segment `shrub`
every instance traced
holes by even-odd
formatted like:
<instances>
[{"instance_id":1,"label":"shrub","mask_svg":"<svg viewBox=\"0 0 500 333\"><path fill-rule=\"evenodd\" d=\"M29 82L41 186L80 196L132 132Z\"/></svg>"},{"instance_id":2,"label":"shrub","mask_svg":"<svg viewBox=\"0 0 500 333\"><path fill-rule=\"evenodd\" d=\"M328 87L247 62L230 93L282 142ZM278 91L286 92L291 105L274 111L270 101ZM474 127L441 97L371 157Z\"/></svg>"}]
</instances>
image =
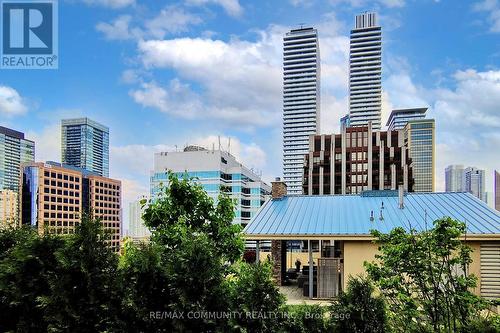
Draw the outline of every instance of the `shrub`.
<instances>
[{"instance_id":1,"label":"shrub","mask_svg":"<svg viewBox=\"0 0 500 333\"><path fill-rule=\"evenodd\" d=\"M331 307L330 318L331 326L335 332L386 332L388 327L386 309L385 303L381 297L374 296L374 287L370 280L363 277L360 276L349 279L346 292L341 293L336 301L334 301Z\"/></svg>"},{"instance_id":2,"label":"shrub","mask_svg":"<svg viewBox=\"0 0 500 333\"><path fill-rule=\"evenodd\" d=\"M317 332L319 333L328 331L328 322L326 318L327 307L318 305L308 305L305 304L301 305L290 305L285 308L288 316L283 323L283 332L296 333L312 333Z\"/></svg>"}]
</instances>

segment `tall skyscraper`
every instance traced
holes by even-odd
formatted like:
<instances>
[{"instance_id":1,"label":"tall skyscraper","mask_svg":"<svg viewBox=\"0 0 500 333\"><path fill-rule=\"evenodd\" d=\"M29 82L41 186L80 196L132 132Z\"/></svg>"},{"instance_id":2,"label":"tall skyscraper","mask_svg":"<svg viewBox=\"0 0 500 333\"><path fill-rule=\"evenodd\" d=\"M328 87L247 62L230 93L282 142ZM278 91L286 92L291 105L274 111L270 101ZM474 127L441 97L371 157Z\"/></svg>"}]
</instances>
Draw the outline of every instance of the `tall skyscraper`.
<instances>
[{"instance_id":1,"label":"tall skyscraper","mask_svg":"<svg viewBox=\"0 0 500 333\"><path fill-rule=\"evenodd\" d=\"M109 128L87 118L78 118L76 119L63 119L61 125L61 136L62 140L61 159L63 164L82 168L96 173L101 176L109 177Z\"/></svg>"},{"instance_id":2,"label":"tall skyscraper","mask_svg":"<svg viewBox=\"0 0 500 333\"><path fill-rule=\"evenodd\" d=\"M500 174L499 172L495 170L494 173L494 185L495 209L498 211L500 211Z\"/></svg>"},{"instance_id":3,"label":"tall skyscraper","mask_svg":"<svg viewBox=\"0 0 500 333\"><path fill-rule=\"evenodd\" d=\"M350 126L367 126L370 120L375 131L381 128L381 101L382 43L382 34L381 27L377 25L377 20L376 13L367 12L356 16L355 21L355 28L351 30L350 41L350 66L349 89L349 104Z\"/></svg>"},{"instance_id":4,"label":"tall skyscraper","mask_svg":"<svg viewBox=\"0 0 500 333\"><path fill-rule=\"evenodd\" d=\"M209 150L196 146L188 146L182 151L155 153L154 158L154 167L151 178L151 195L153 199L159 192L161 184L168 185L167 171L173 171L178 178L189 177L196 177L196 181L200 184L210 197L216 200L221 193L225 192L236 201L235 210L235 217L232 223L246 225L270 195L271 188L261 180L260 176L237 161L230 153L220 150Z\"/></svg>"},{"instance_id":5,"label":"tall skyscraper","mask_svg":"<svg viewBox=\"0 0 500 333\"><path fill-rule=\"evenodd\" d=\"M25 139L24 133L19 132L5 127L0 126L0 190L6 189L15 191L16 193L19 189L20 179L20 167L22 163L30 162L34 161L35 153L35 144L33 141Z\"/></svg>"},{"instance_id":6,"label":"tall skyscraper","mask_svg":"<svg viewBox=\"0 0 500 333\"><path fill-rule=\"evenodd\" d=\"M481 170L474 167L469 167L464 170L464 181L465 191L470 193L486 203L485 182L485 170Z\"/></svg>"},{"instance_id":7,"label":"tall skyscraper","mask_svg":"<svg viewBox=\"0 0 500 333\"><path fill-rule=\"evenodd\" d=\"M404 128L408 121L415 120L424 119L426 114L427 108L412 108L408 109L404 109L392 110L387 122L386 125L388 128L388 130L399 130Z\"/></svg>"},{"instance_id":8,"label":"tall skyscraper","mask_svg":"<svg viewBox=\"0 0 500 333\"><path fill-rule=\"evenodd\" d=\"M306 28L294 29L284 35L284 57L283 70L284 74L283 101L283 175L290 194L302 194L302 180L304 156L308 151L309 143L309 135L318 133L320 126L320 54L317 30L310 27Z\"/></svg>"},{"instance_id":9,"label":"tall skyscraper","mask_svg":"<svg viewBox=\"0 0 500 333\"><path fill-rule=\"evenodd\" d=\"M21 204L21 223L35 227L39 233L68 234L74 233L75 228L80 222L82 212L90 212L95 217L100 219L104 227L110 234L109 244L117 252L120 247L121 213L121 182L117 180L106 178L84 169L53 162L45 163L31 163L24 165L22 173Z\"/></svg>"},{"instance_id":10,"label":"tall skyscraper","mask_svg":"<svg viewBox=\"0 0 500 333\"><path fill-rule=\"evenodd\" d=\"M409 148L409 154L411 159L414 184L413 188L415 192L434 192L435 186L435 123L434 119L422 119L418 120L411 120L407 122L404 128L404 135L406 143Z\"/></svg>"},{"instance_id":11,"label":"tall skyscraper","mask_svg":"<svg viewBox=\"0 0 500 333\"><path fill-rule=\"evenodd\" d=\"M449 165L445 170L445 192L465 192L464 183L464 165Z\"/></svg>"}]
</instances>

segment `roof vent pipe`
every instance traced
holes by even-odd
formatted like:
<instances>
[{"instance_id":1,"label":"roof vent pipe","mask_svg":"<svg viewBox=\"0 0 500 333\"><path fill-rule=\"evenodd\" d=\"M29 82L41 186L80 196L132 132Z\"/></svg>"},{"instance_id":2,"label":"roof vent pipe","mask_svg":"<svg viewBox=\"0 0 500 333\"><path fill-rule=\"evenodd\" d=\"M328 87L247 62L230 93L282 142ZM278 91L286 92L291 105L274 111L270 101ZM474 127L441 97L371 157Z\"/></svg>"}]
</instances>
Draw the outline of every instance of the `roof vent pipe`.
<instances>
[{"instance_id":1,"label":"roof vent pipe","mask_svg":"<svg viewBox=\"0 0 500 333\"><path fill-rule=\"evenodd\" d=\"M399 208L402 209L404 208L404 194L403 185L399 185L398 190L399 204Z\"/></svg>"}]
</instances>

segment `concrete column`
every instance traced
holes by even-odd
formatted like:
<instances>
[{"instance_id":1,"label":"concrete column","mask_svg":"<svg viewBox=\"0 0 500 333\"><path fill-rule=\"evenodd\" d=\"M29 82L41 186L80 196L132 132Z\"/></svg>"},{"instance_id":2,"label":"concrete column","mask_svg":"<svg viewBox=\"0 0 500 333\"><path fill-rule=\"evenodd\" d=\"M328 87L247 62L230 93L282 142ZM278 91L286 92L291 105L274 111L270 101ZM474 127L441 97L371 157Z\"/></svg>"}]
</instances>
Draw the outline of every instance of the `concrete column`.
<instances>
[{"instance_id":1,"label":"concrete column","mask_svg":"<svg viewBox=\"0 0 500 333\"><path fill-rule=\"evenodd\" d=\"M372 130L370 126L368 129L368 166L367 164L368 180L367 189L372 191L373 187L373 177L372 172L373 174L372 167L372 163L373 155L372 148L373 150L372 139Z\"/></svg>"},{"instance_id":2,"label":"concrete column","mask_svg":"<svg viewBox=\"0 0 500 333\"><path fill-rule=\"evenodd\" d=\"M341 140L341 147L342 151L341 162L341 194L346 194L346 134L345 127L342 131Z\"/></svg>"},{"instance_id":3,"label":"concrete column","mask_svg":"<svg viewBox=\"0 0 500 333\"><path fill-rule=\"evenodd\" d=\"M330 194L335 194L335 145L335 137L334 133L331 137L330 157L330 176L331 174L330 181Z\"/></svg>"},{"instance_id":4,"label":"concrete column","mask_svg":"<svg viewBox=\"0 0 500 333\"><path fill-rule=\"evenodd\" d=\"M258 240L256 240L256 263L259 263L260 261L260 241Z\"/></svg>"},{"instance_id":5,"label":"concrete column","mask_svg":"<svg viewBox=\"0 0 500 333\"><path fill-rule=\"evenodd\" d=\"M379 156L380 154L379 161L379 190L384 190L384 143L383 141L379 142L381 143L379 147ZM376 133L379 134L379 132Z\"/></svg>"},{"instance_id":6,"label":"concrete column","mask_svg":"<svg viewBox=\"0 0 500 333\"><path fill-rule=\"evenodd\" d=\"M308 244L309 262L309 298L312 299L313 297L313 292L314 288L313 283L314 278L313 271L314 266L313 263L312 242L311 240L308 240Z\"/></svg>"}]
</instances>

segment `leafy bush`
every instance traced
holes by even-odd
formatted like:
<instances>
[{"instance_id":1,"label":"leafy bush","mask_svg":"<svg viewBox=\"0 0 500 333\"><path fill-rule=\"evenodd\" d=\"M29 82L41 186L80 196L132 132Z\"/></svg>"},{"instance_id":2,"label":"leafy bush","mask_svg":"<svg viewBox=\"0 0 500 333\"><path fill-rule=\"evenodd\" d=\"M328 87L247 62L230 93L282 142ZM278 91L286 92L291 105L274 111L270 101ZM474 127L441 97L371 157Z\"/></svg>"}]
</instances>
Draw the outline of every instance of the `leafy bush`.
<instances>
[{"instance_id":1,"label":"leafy bush","mask_svg":"<svg viewBox=\"0 0 500 333\"><path fill-rule=\"evenodd\" d=\"M327 307L318 305L307 305L290 305L285 308L288 315L283 324L283 332L296 333L302 333L317 332L319 333L328 331L329 324L326 317L327 311Z\"/></svg>"},{"instance_id":2,"label":"leafy bush","mask_svg":"<svg viewBox=\"0 0 500 333\"><path fill-rule=\"evenodd\" d=\"M274 332L278 330L279 326L279 320L282 316L282 309L285 299L279 290L272 278L272 264L268 261L264 262L251 264L243 263L239 264L232 279L228 280L231 291L232 307L232 311L236 311L243 316L235 316L233 328L243 328L250 332Z\"/></svg>"},{"instance_id":3,"label":"leafy bush","mask_svg":"<svg viewBox=\"0 0 500 333\"><path fill-rule=\"evenodd\" d=\"M472 289L476 287L477 277L468 273L468 265L472 262L471 255L471 248L459 239L467 231L464 223L447 218L434 221L433 229L417 233L413 228L409 233L402 228L395 228L388 234L383 234L377 231L371 233L376 237L380 253L376 257L377 261L373 263L365 263L368 273L387 300L390 307L392 326L398 331L418 331L431 329L435 332L457 332L474 320L479 319L481 311L487 307L488 302L480 297L472 293Z\"/></svg>"},{"instance_id":4,"label":"leafy bush","mask_svg":"<svg viewBox=\"0 0 500 333\"><path fill-rule=\"evenodd\" d=\"M371 281L364 277L358 276L359 277L350 278L347 285L347 290L339 295L338 299L332 303L330 311L330 319L332 328L336 332L386 332L388 328L385 302L380 296L374 296L375 289Z\"/></svg>"}]
</instances>

